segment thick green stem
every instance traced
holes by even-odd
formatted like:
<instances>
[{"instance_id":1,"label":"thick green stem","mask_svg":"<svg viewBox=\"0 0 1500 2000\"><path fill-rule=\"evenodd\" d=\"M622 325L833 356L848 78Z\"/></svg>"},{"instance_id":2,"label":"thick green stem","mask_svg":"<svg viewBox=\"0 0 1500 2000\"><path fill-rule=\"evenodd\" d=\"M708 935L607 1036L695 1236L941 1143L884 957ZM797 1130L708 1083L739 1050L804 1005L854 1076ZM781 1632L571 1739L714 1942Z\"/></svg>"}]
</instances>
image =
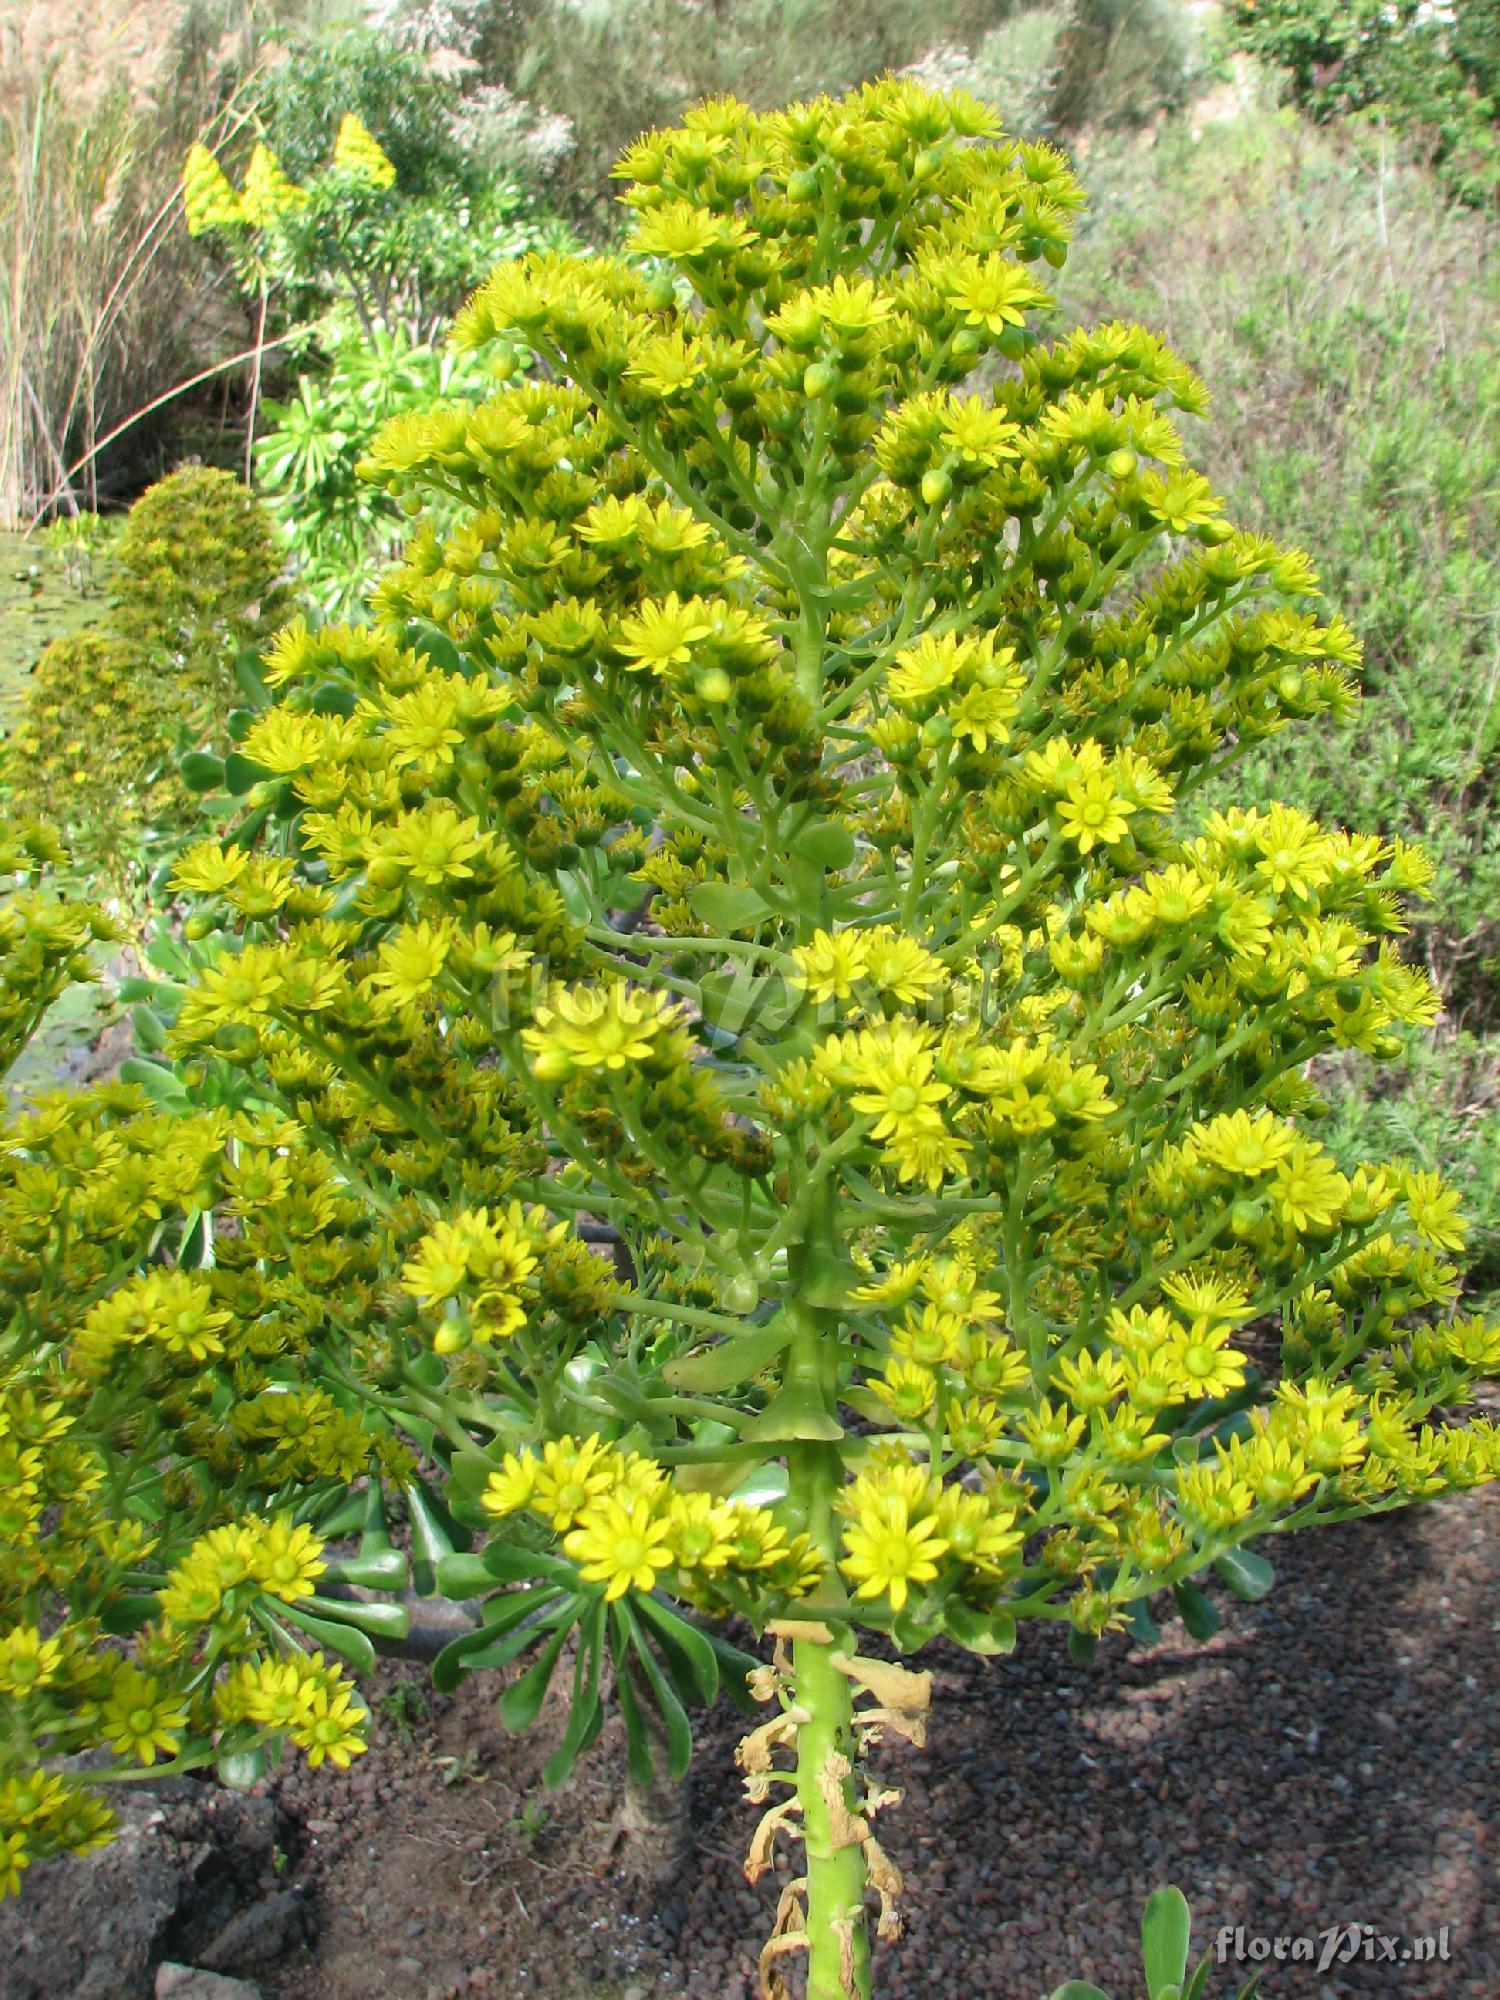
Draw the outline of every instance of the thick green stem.
<instances>
[{"instance_id":1,"label":"thick green stem","mask_svg":"<svg viewBox=\"0 0 1500 2000\"><path fill-rule=\"evenodd\" d=\"M797 1791L802 1810L806 1865L808 1958L807 2000L869 2000L872 1993L869 1943L864 1908L868 1862L853 1829L858 1807L851 1774L858 1754L853 1735L853 1686L831 1661L841 1642L799 1636L794 1642L793 1666L797 1702L809 1715L798 1731Z\"/></svg>"},{"instance_id":2,"label":"thick green stem","mask_svg":"<svg viewBox=\"0 0 1500 2000\"><path fill-rule=\"evenodd\" d=\"M793 1678L797 1705L807 1715L798 1728L796 1787L802 1815L806 1859L808 1966L807 2000L871 2000L871 1972L864 1902L868 1871L859 1828L852 1684L833 1662L835 1654L853 1654L854 1636L834 1619L816 1622L810 1605L809 1630L793 1641ZM810 1266L839 1243L836 1178L829 1174L810 1189L803 1239L789 1249L789 1311L796 1325L782 1380L817 1384L825 1408L833 1410L838 1395L839 1313L809 1304L802 1294ZM834 1507L845 1475L840 1444L806 1439L788 1446L789 1485L811 1539L825 1557L831 1579L837 1579L838 1528Z\"/></svg>"}]
</instances>

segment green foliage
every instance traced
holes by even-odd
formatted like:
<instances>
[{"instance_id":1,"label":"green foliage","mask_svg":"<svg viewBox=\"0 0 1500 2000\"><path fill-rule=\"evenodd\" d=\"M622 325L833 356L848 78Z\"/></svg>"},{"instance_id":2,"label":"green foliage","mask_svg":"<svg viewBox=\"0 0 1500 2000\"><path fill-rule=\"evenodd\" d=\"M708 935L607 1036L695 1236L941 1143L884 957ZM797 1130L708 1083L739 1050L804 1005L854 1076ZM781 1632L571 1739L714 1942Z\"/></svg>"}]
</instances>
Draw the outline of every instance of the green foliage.
<instances>
[{"instance_id":1,"label":"green foliage","mask_svg":"<svg viewBox=\"0 0 1500 2000\"><path fill-rule=\"evenodd\" d=\"M1320 1086L1331 1107L1327 1142L1347 1172L1379 1159L1402 1158L1422 1169L1441 1171L1462 1191L1466 1212L1474 1219L1468 1278L1483 1304L1500 1292L1500 1049L1494 1035L1483 1037L1452 1029L1435 1038L1409 1036L1399 1062L1379 1070L1358 1055L1347 1055L1321 1071Z\"/></svg>"},{"instance_id":2,"label":"green foliage","mask_svg":"<svg viewBox=\"0 0 1500 2000\"><path fill-rule=\"evenodd\" d=\"M349 30L298 47L265 77L262 113L270 138L257 144L237 193L204 147L191 149L183 178L189 230L220 242L248 294L274 297L278 314L300 324L337 306L355 313L368 335L380 327L403 334L410 345L430 342L465 295L495 263L542 242L560 240L555 225L533 215L516 181L487 170L481 157L458 143L451 126L458 97L425 60L376 35ZM289 174L276 144L283 137L296 164Z\"/></svg>"},{"instance_id":3,"label":"green foliage","mask_svg":"<svg viewBox=\"0 0 1500 2000\"><path fill-rule=\"evenodd\" d=\"M254 106L267 140L294 181L305 182L324 170L338 125L345 114L354 113L371 133L396 170L397 183L410 198L452 201L455 196L475 197L482 191L484 165L462 141L454 123L461 101L458 85L418 51L403 46L387 34L345 26L321 33L289 36L282 60L268 66L257 80Z\"/></svg>"},{"instance_id":4,"label":"green foliage","mask_svg":"<svg viewBox=\"0 0 1500 2000\"><path fill-rule=\"evenodd\" d=\"M379 488L358 476L358 468L384 423L452 396L482 396L495 384L492 364L486 359L456 355L445 347L414 343L383 325L368 336L348 317L330 319L321 330L319 346L327 361L300 372L292 396L264 403L267 427L254 448L257 490L280 530L294 566L299 592L326 616L349 616L363 595L363 577L396 554L406 523L398 507Z\"/></svg>"},{"instance_id":5,"label":"green foliage","mask_svg":"<svg viewBox=\"0 0 1500 2000\"><path fill-rule=\"evenodd\" d=\"M1290 98L1320 120L1362 111L1387 119L1435 164L1452 190L1467 202L1492 203L1500 189L1500 20L1494 7L1480 4L1431 5L1422 0L1235 0L1231 10L1231 42L1281 69Z\"/></svg>"},{"instance_id":6,"label":"green foliage","mask_svg":"<svg viewBox=\"0 0 1500 2000\"><path fill-rule=\"evenodd\" d=\"M17 810L51 821L64 830L78 858L118 887L126 886L152 836L175 837L198 819L200 807L178 768L182 754L217 739L240 694L235 668L258 653L292 606L279 577L284 560L267 514L230 474L211 468L188 468L151 487L131 511L114 542L111 607L98 623L52 640L35 665L20 721L8 744L7 775Z\"/></svg>"},{"instance_id":7,"label":"green foliage","mask_svg":"<svg viewBox=\"0 0 1500 2000\"><path fill-rule=\"evenodd\" d=\"M284 311L298 321L334 306L352 307L368 333L383 327L402 333L410 343L430 342L465 295L496 264L542 242L561 240L557 226L532 216L514 184L498 181L469 197L451 189L434 196L412 196L398 183L389 189L330 172L307 183L306 201L280 215L257 240L256 250Z\"/></svg>"},{"instance_id":8,"label":"green foliage","mask_svg":"<svg viewBox=\"0 0 1500 2000\"><path fill-rule=\"evenodd\" d=\"M106 516L86 510L58 515L41 531L41 541L60 558L67 587L81 596L91 595L98 585L101 567L113 535L114 523Z\"/></svg>"},{"instance_id":9,"label":"green foliage","mask_svg":"<svg viewBox=\"0 0 1500 2000\"><path fill-rule=\"evenodd\" d=\"M568 241L559 225L528 213L514 184L485 174L448 134L455 94L417 57L376 36L345 34L310 46L271 74L265 113L303 157L317 153L318 167L303 184L288 176L275 150L259 143L237 191L205 147L191 149L183 172L187 228L220 244L264 317L319 318L290 344L299 370L292 395L265 404L272 425L254 449L258 482L281 525L309 600L327 615L344 612L359 595L358 579L394 551L398 514L379 493L356 480L356 468L381 424L455 392L481 393L491 379L487 363L461 362L438 348L439 331L463 296L498 264L540 244ZM373 110L377 126L396 137L392 157L352 104Z\"/></svg>"}]
</instances>

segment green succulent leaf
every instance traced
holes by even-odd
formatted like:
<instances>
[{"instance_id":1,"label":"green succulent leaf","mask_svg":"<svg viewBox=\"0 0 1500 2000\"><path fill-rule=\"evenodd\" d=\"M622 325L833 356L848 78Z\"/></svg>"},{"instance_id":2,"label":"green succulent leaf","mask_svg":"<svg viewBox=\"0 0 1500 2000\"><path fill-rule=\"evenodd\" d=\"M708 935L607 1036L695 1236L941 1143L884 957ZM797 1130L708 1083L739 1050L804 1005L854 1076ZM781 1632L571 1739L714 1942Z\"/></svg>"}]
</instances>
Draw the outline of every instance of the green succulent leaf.
<instances>
[{"instance_id":1,"label":"green succulent leaf","mask_svg":"<svg viewBox=\"0 0 1500 2000\"><path fill-rule=\"evenodd\" d=\"M502 1692L497 1706L498 1714L505 1727L513 1733L520 1733L535 1723L566 1641L585 1609L585 1599L575 1597L564 1601L555 1615L556 1625L539 1658Z\"/></svg>"},{"instance_id":2,"label":"green succulent leaf","mask_svg":"<svg viewBox=\"0 0 1500 2000\"><path fill-rule=\"evenodd\" d=\"M1168 1886L1156 1890L1148 1900L1142 1920L1142 1950L1149 2000L1180 2000L1180 1989L1185 1978L1190 1945L1191 1921L1188 1903L1179 1888Z\"/></svg>"},{"instance_id":3,"label":"green succulent leaf","mask_svg":"<svg viewBox=\"0 0 1500 2000\"><path fill-rule=\"evenodd\" d=\"M757 928L770 914L769 906L759 892L750 886L710 881L698 884L690 893L689 901L695 915L715 932L726 935Z\"/></svg>"},{"instance_id":4,"label":"green succulent leaf","mask_svg":"<svg viewBox=\"0 0 1500 2000\"><path fill-rule=\"evenodd\" d=\"M1227 1552L1215 1561L1214 1571L1233 1593L1243 1601L1256 1602L1265 1597L1274 1584L1276 1572L1271 1562L1248 1548L1242 1547Z\"/></svg>"},{"instance_id":5,"label":"green succulent leaf","mask_svg":"<svg viewBox=\"0 0 1500 2000\"><path fill-rule=\"evenodd\" d=\"M760 1373L784 1351L792 1337L792 1323L783 1315L760 1327L719 1340L712 1346L664 1364L661 1377L672 1387L691 1394L721 1394L737 1388Z\"/></svg>"}]
</instances>

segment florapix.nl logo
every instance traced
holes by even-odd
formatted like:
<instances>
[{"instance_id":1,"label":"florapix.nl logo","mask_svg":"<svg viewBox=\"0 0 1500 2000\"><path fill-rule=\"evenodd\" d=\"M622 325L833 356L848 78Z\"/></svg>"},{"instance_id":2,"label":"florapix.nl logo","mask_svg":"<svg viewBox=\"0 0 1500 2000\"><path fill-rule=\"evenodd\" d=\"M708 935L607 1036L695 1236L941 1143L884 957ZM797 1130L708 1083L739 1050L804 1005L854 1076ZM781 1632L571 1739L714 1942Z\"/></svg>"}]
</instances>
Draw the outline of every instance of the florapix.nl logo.
<instances>
[{"instance_id":1,"label":"florapix.nl logo","mask_svg":"<svg viewBox=\"0 0 1500 2000\"><path fill-rule=\"evenodd\" d=\"M1223 1926L1216 1935L1214 1954L1217 1964L1262 1965L1280 1962L1309 1963L1321 1972L1356 1963L1449 1963L1451 1958L1451 1927L1445 1924L1432 1933L1408 1935L1385 1931L1368 1921L1332 1924L1312 1934L1257 1934L1239 1926Z\"/></svg>"}]
</instances>

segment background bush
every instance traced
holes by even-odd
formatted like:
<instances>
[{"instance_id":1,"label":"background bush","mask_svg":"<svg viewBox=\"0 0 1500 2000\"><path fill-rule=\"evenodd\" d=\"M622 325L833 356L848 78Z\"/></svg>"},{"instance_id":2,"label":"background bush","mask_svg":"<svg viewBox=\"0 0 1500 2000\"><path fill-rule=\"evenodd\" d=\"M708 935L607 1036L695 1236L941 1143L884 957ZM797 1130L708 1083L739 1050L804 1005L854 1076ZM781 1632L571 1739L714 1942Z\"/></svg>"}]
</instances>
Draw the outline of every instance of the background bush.
<instances>
[{"instance_id":1,"label":"background bush","mask_svg":"<svg viewBox=\"0 0 1500 2000\"><path fill-rule=\"evenodd\" d=\"M1368 110L1385 118L1438 167L1445 182L1466 201L1492 202L1500 188L1500 12L1481 0L1457 0L1435 6L1428 0L1236 0L1230 11L1232 44L1277 66L1291 99L1320 120Z\"/></svg>"},{"instance_id":2,"label":"background bush","mask_svg":"<svg viewBox=\"0 0 1500 2000\"><path fill-rule=\"evenodd\" d=\"M327 360L301 373L290 396L265 403L266 429L256 445L257 486L291 556L300 592L326 616L358 614L363 577L398 553L408 523L384 491L358 475L358 466L384 422L454 394L481 398L498 386L487 364L381 326L367 336L358 322L346 315L329 318L319 340Z\"/></svg>"},{"instance_id":3,"label":"background bush","mask_svg":"<svg viewBox=\"0 0 1500 2000\"><path fill-rule=\"evenodd\" d=\"M546 219L533 215L530 194L487 146L484 118L464 117L465 102L452 76L388 35L360 28L298 36L258 80L255 96L256 122L287 173L304 188L306 199L245 245L247 256L272 280L281 324L302 321L333 306L351 306L367 335L386 328L416 345L437 342L463 299L498 263L549 237ZM396 171L389 188L328 170L340 121L351 113L361 120Z\"/></svg>"}]
</instances>

